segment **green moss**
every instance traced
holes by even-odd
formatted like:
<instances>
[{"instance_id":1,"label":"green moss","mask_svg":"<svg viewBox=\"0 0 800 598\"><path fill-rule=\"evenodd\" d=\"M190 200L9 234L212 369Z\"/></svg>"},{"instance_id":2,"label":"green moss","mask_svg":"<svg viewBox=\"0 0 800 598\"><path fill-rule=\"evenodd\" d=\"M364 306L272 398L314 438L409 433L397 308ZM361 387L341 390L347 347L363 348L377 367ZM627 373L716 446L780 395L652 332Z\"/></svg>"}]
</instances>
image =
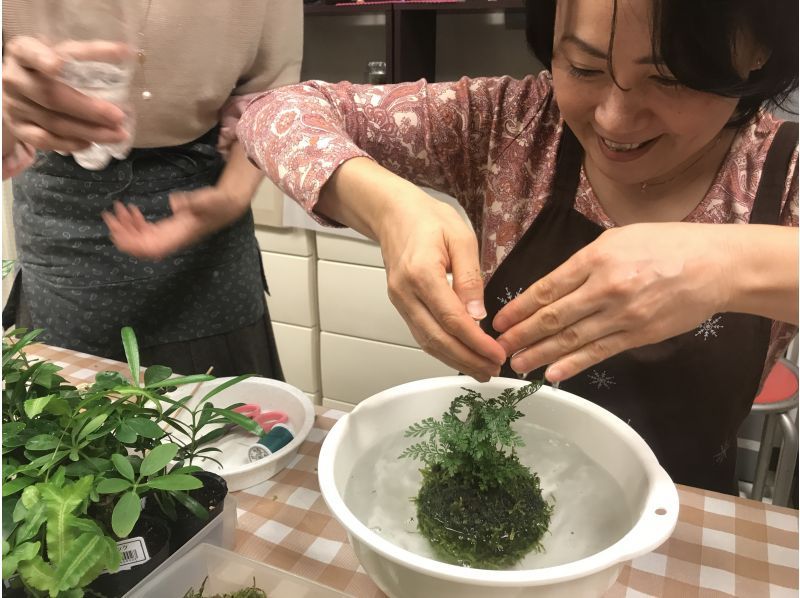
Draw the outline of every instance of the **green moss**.
<instances>
[{"instance_id":1,"label":"green moss","mask_svg":"<svg viewBox=\"0 0 800 598\"><path fill-rule=\"evenodd\" d=\"M520 463L514 449L524 445L522 439L511 427L511 423L523 415L515 405L540 388L540 382L517 389L507 389L498 398L485 399L477 392L466 389L466 394L456 398L440 420L429 418L410 427L405 436L430 438L410 447L400 456L418 459L425 463L422 486L415 500L420 531L444 560L473 568L496 569L512 567L531 551L542 551L541 539L548 528L553 507L544 500L538 476Z\"/></svg>"},{"instance_id":2,"label":"green moss","mask_svg":"<svg viewBox=\"0 0 800 598\"><path fill-rule=\"evenodd\" d=\"M183 598L269 598L263 590L256 588L255 579L253 581L253 585L250 587L241 589L232 593L218 594L211 596L204 596L204 589L208 578L206 578L201 586L199 590L195 591L192 587L189 591L187 591Z\"/></svg>"}]
</instances>

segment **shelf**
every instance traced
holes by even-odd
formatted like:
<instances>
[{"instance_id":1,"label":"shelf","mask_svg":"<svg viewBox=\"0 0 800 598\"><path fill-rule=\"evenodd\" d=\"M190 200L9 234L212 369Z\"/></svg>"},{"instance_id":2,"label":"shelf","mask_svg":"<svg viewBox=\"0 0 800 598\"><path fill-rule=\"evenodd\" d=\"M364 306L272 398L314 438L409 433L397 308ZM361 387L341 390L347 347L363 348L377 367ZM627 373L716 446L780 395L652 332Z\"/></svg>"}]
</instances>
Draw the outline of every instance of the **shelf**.
<instances>
[{"instance_id":1,"label":"shelf","mask_svg":"<svg viewBox=\"0 0 800 598\"><path fill-rule=\"evenodd\" d=\"M488 12L500 10L523 10L525 5L524 0L463 0L459 2L438 2L434 3L416 2L385 2L381 1L358 3L353 2L342 5L317 3L304 5L304 11L306 15L350 15L363 13L386 12L396 11L407 12L417 11L422 12L434 11L444 13L473 13Z\"/></svg>"},{"instance_id":2,"label":"shelf","mask_svg":"<svg viewBox=\"0 0 800 598\"><path fill-rule=\"evenodd\" d=\"M304 14L308 16L333 16L384 13L390 13L394 4L374 3L368 3L340 5L316 3L304 5Z\"/></svg>"},{"instance_id":3,"label":"shelf","mask_svg":"<svg viewBox=\"0 0 800 598\"><path fill-rule=\"evenodd\" d=\"M524 10L525 5L524 0L462 0L461 2L443 3L426 3L404 2L393 3L396 11L434 11L442 13L479 13L503 10Z\"/></svg>"}]
</instances>

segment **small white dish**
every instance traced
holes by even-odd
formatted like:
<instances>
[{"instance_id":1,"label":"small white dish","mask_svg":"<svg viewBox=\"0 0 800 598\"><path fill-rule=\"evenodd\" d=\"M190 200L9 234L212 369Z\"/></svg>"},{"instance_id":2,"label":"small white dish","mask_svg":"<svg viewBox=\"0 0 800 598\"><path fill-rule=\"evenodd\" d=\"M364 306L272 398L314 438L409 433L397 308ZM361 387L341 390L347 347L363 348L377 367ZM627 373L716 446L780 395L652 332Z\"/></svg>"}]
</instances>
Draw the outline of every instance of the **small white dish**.
<instances>
[{"instance_id":1,"label":"small white dish","mask_svg":"<svg viewBox=\"0 0 800 598\"><path fill-rule=\"evenodd\" d=\"M307 437L313 426L315 414L312 402L302 391L286 383L262 377L251 377L237 383L210 398L208 402L217 407L225 407L239 403L258 404L262 410L277 410L287 414L294 437L288 444L269 456L251 463L248 458L248 449L258 442L258 437L237 426L220 439L202 446L216 447L221 451L208 453L211 459L198 459L193 464L224 477L231 492L245 489L266 481L286 467L295 456L301 444ZM193 398L186 403L188 408L195 406L212 390L232 378L218 378L195 387L191 385L181 387L170 396L176 400L193 393ZM185 408L175 415L179 421L189 421L190 415ZM214 427L208 426L201 431L201 435L212 431Z\"/></svg>"}]
</instances>

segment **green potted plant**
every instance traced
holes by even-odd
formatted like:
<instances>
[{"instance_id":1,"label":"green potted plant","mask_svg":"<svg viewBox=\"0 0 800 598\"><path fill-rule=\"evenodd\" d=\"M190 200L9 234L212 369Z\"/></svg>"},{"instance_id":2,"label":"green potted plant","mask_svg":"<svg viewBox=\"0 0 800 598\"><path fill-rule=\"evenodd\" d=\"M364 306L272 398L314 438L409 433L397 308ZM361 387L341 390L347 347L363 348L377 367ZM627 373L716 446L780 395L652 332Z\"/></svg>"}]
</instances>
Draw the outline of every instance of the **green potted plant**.
<instances>
[{"instance_id":1,"label":"green potted plant","mask_svg":"<svg viewBox=\"0 0 800 598\"><path fill-rule=\"evenodd\" d=\"M99 372L93 384L79 388L68 384L59 374L60 367L46 361L30 361L23 350L41 331L14 330L3 338L3 579L18 576L30 595L77 596L104 571L114 572L120 561L116 542L135 532L136 526L158 526L142 516L142 498L156 504L168 517L178 504L198 520L208 519L208 509L189 494L202 489L204 482L197 476L201 469L190 462L214 449L202 445L217 436L220 422L235 423L257 434L259 425L229 408L216 408L206 400L243 377L231 380L207 394L193 410L200 410L197 416L180 422L175 416L188 398L174 401L167 393L179 386L213 380L211 375L173 377L170 368L155 366L146 369L141 383L138 349L132 329L125 328L122 337L131 376L130 381L116 372ZM60 537L72 546L78 538L92 548L78 570L56 543ZM131 584L135 575L103 575ZM151 561L148 567L136 567L138 575L156 565ZM66 503L53 502L57 497L73 497ZM156 531L154 535L166 537L170 534ZM204 434L203 430L208 426L215 428ZM169 545L163 551L165 559L169 552ZM164 430L181 430L179 435Z\"/></svg>"},{"instance_id":2,"label":"green potted plant","mask_svg":"<svg viewBox=\"0 0 800 598\"><path fill-rule=\"evenodd\" d=\"M484 398L476 390L464 389L465 394L455 398L440 419L428 418L412 425L404 434L409 437L429 439L409 446L399 457L423 461L422 484L416 497L418 529L444 559L464 566L489 569L508 568L532 550L541 550L541 539L548 528L553 506L543 498L538 476L521 463L514 449L523 446L523 439L510 425L523 415L516 407L518 403L538 390L542 382L536 382L517 389L507 389L495 398Z\"/></svg>"}]
</instances>

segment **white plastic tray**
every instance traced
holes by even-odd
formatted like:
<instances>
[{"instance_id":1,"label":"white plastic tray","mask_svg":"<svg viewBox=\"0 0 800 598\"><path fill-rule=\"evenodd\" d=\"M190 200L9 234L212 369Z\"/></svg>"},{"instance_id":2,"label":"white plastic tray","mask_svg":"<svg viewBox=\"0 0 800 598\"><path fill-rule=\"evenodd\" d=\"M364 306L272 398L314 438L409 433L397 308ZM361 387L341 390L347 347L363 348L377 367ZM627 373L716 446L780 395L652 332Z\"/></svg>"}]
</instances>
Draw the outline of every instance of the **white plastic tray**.
<instances>
[{"instance_id":1,"label":"white plastic tray","mask_svg":"<svg viewBox=\"0 0 800 598\"><path fill-rule=\"evenodd\" d=\"M204 594L209 596L219 593L231 592L254 585L264 591L271 598L342 598L346 595L292 574L246 558L227 550L207 544L200 544L165 568L159 568L128 593L125 598L182 598L191 587L197 591L206 579Z\"/></svg>"},{"instance_id":2,"label":"white plastic tray","mask_svg":"<svg viewBox=\"0 0 800 598\"><path fill-rule=\"evenodd\" d=\"M194 548L202 543L206 546L214 546L222 548L233 548L235 540L235 533L238 521L236 499L229 495L225 499L222 513L221 513L211 521L185 544L133 588L125 594L123 598L131 598L135 596L143 596L138 589L144 586L149 586L149 581L160 576L165 571ZM150 598L166 597L171 595L158 592L149 593ZM176 598L182 598L183 594L175 594Z\"/></svg>"}]
</instances>

